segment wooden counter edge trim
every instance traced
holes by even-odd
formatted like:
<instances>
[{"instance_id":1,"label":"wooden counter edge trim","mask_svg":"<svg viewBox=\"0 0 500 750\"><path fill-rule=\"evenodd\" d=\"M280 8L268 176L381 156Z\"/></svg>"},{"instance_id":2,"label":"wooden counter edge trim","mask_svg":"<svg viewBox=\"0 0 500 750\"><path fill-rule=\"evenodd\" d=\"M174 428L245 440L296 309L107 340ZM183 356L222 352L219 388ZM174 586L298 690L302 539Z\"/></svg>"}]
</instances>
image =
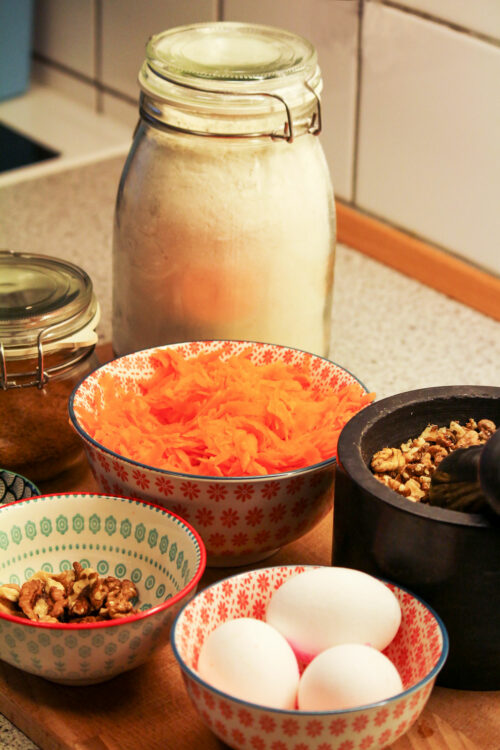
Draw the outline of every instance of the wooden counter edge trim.
<instances>
[{"instance_id":1,"label":"wooden counter edge trim","mask_svg":"<svg viewBox=\"0 0 500 750\"><path fill-rule=\"evenodd\" d=\"M338 201L336 201L338 242L346 245L405 274L438 291L500 322L500 279L476 268L453 256Z\"/></svg>"}]
</instances>

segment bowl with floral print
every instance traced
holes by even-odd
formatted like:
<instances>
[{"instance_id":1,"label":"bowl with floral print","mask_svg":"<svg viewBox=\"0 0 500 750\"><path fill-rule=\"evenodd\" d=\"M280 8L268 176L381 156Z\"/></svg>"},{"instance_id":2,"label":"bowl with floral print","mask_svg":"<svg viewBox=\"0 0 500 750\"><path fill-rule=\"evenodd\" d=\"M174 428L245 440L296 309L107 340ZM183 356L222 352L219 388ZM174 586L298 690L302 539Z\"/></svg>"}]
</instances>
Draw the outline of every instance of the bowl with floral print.
<instances>
[{"instance_id":1,"label":"bowl with floral print","mask_svg":"<svg viewBox=\"0 0 500 750\"><path fill-rule=\"evenodd\" d=\"M403 683L403 692L380 702L346 710L324 711L281 710L247 702L231 696L213 687L197 674L197 664L200 650L207 636L221 623L240 617L264 619L268 603L274 592L291 576L299 575L310 567L289 565L252 570L225 579L201 591L181 610L171 630L171 641L174 654L180 666L187 691L202 720L223 742L236 749L253 748L260 750L362 750L387 747L404 734L418 718L430 695L437 675L445 662L448 650L448 637L440 618L420 599L405 589L384 581L397 597L402 611L402 623L394 639L384 652L397 668Z\"/></svg>"},{"instance_id":2,"label":"bowl with floral print","mask_svg":"<svg viewBox=\"0 0 500 750\"><path fill-rule=\"evenodd\" d=\"M128 391L133 391L141 399L139 383L154 372L154 356L160 349L173 348L187 358L196 357L201 352L218 352L222 360L250 348L252 362L259 364L282 362L306 366L311 375L313 386L324 392L336 392L348 384L359 390L359 394L366 394L366 389L351 373L333 362L307 352L276 345L251 342L223 341L206 341L177 344L140 351L114 360L90 374L75 390L70 399L69 412L74 428L83 440L88 460L101 491L145 498L166 507L192 523L199 531L204 541L210 566L225 566L249 564L268 557L279 548L301 537L313 528L332 509L335 456L310 466L284 472L259 476L205 476L174 472L147 465L109 449L92 438L85 427L84 412L105 397L99 381L110 375ZM339 432L344 422L338 416Z\"/></svg>"},{"instance_id":3,"label":"bowl with floral print","mask_svg":"<svg viewBox=\"0 0 500 750\"><path fill-rule=\"evenodd\" d=\"M95 569L101 577L112 576L133 581L139 595L133 603L137 613L120 618L87 623L70 623L37 621L11 614L0 606L0 659L20 669L55 682L70 685L85 685L105 681L144 662L155 649L167 640L172 622L182 605L194 596L206 562L204 546L198 534L189 524L163 508L135 499L94 494L60 494L35 497L0 506L0 585L13 584L21 585L39 571L56 574L72 568L74 562Z\"/></svg>"}]
</instances>

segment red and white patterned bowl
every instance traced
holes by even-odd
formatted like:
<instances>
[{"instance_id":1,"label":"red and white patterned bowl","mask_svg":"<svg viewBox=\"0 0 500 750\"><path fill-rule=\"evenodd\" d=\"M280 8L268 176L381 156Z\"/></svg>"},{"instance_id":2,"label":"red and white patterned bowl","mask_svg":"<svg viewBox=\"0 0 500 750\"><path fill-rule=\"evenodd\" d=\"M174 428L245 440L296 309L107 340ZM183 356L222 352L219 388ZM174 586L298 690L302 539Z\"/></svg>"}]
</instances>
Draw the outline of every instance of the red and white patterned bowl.
<instances>
[{"instance_id":1,"label":"red and white patterned bowl","mask_svg":"<svg viewBox=\"0 0 500 750\"><path fill-rule=\"evenodd\" d=\"M174 654L181 668L187 692L205 724L222 740L232 748L256 750L378 750L393 743L408 730L422 712L448 653L448 637L442 621L424 602L409 592L390 583L386 583L398 598L402 611L402 623L394 640L384 652L398 668L405 691L384 701L349 710L319 711L280 710L249 703L230 696L213 687L198 676L196 669L199 653L206 637L221 623L239 617L264 618L268 603L274 591L291 576L305 572L306 566L276 566L239 574L221 581L197 594L180 612L171 631L171 642Z\"/></svg>"},{"instance_id":2,"label":"red and white patterned bowl","mask_svg":"<svg viewBox=\"0 0 500 750\"><path fill-rule=\"evenodd\" d=\"M366 392L364 386L350 373L333 362L303 351L270 344L228 341L208 341L179 344L145 350L116 359L90 374L73 392L69 405L70 417L74 427L83 440L88 459L97 482L103 492L145 499L161 505L186 519L197 528L206 546L208 565L217 566L249 564L265 558L281 547L301 537L315 526L332 507L335 457L306 468L262 477L238 477L218 478L172 472L146 465L118 454L95 441L85 430L79 420L79 411L82 405L91 405L99 387L99 379L102 372L110 373L127 388L138 391L137 382L153 372L152 355L160 349L173 348L187 356L196 356L202 351L220 351L222 360L252 346L252 360L257 363L280 361L291 363L308 363L315 382L322 389L335 391L346 385L356 383Z\"/></svg>"}]
</instances>

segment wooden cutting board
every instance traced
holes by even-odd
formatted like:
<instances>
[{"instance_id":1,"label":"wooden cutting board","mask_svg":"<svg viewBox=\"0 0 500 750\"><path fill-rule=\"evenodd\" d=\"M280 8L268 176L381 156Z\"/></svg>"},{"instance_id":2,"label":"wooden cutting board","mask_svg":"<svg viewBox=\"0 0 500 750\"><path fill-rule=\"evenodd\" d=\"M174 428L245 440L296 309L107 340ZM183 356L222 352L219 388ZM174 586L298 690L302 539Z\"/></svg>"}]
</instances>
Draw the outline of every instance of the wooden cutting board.
<instances>
[{"instance_id":1,"label":"wooden cutting board","mask_svg":"<svg viewBox=\"0 0 500 750\"><path fill-rule=\"evenodd\" d=\"M64 687L27 674L0 661L0 711L43 750L221 750L226 747L202 724L186 693L180 671L167 643L146 664L107 683L88 687ZM500 693L454 691L436 687L420 719L405 736L392 745L392 750L500 750ZM261 564L331 564L332 513L314 530ZM86 464L78 472L41 487L42 492L97 490L94 480ZM200 586L205 586L232 573L235 569L207 569Z\"/></svg>"},{"instance_id":2,"label":"wooden cutting board","mask_svg":"<svg viewBox=\"0 0 500 750\"><path fill-rule=\"evenodd\" d=\"M0 661L0 711L44 750L220 750L225 747L201 722L186 693L180 671L167 643L146 664L107 683L88 687L63 687L26 674ZM500 693L454 691L435 687L428 704L419 720L405 736L392 745L393 750L500 750ZM330 553L331 515L306 537L285 549L272 558L273 565L287 562L326 563ZM229 571L208 569L202 584L207 585Z\"/></svg>"},{"instance_id":3,"label":"wooden cutting board","mask_svg":"<svg viewBox=\"0 0 500 750\"><path fill-rule=\"evenodd\" d=\"M220 750L227 747L202 725L185 692L177 666L167 645L147 664L106 684L84 688L66 688L48 683L38 678L26 676L18 670L4 665L0 665L0 710L44 750ZM422 716L407 734L391 746L393 750L500 750L500 738L498 694L466 694L455 696L455 692L436 688Z\"/></svg>"}]
</instances>

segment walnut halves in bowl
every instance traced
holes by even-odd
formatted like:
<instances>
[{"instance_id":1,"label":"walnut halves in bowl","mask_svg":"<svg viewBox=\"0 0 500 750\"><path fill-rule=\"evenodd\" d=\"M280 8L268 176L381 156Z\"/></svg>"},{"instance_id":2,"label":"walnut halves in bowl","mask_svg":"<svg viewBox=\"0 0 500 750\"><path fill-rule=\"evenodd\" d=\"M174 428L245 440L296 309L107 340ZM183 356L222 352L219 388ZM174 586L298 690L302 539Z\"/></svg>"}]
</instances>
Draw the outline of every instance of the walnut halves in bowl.
<instances>
[{"instance_id":1,"label":"walnut halves in bowl","mask_svg":"<svg viewBox=\"0 0 500 750\"><path fill-rule=\"evenodd\" d=\"M132 601L138 594L136 587L130 580L111 577L101 578L93 568L83 568L79 562L73 562L73 568L58 574L54 574L41 570L36 573L21 586L14 584L5 584L0 587L0 612L25 617L34 621L71 623L92 622L121 618L138 612L133 606Z\"/></svg>"},{"instance_id":2,"label":"walnut halves in bowl","mask_svg":"<svg viewBox=\"0 0 500 750\"><path fill-rule=\"evenodd\" d=\"M443 459L454 450L484 444L497 429L496 424L488 419L482 419L477 422L472 418L464 425L452 420L448 427L439 427L434 424L428 424L418 437L407 441L398 448L385 448L375 453L371 461L371 468L376 478L391 489L406 497L413 502L427 502L432 475Z\"/></svg>"}]
</instances>

